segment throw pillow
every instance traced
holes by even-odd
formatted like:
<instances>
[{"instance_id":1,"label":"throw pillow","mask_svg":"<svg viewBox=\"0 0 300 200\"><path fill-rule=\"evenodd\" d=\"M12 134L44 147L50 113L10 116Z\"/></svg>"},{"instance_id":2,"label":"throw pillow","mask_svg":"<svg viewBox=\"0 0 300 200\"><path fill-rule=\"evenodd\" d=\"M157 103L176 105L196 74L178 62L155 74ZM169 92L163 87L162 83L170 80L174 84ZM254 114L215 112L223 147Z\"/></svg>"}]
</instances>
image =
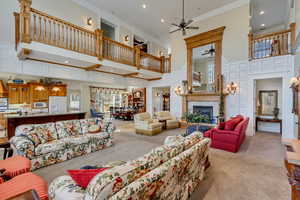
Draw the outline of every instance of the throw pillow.
<instances>
[{"instance_id":1,"label":"throw pillow","mask_svg":"<svg viewBox=\"0 0 300 200\"><path fill-rule=\"evenodd\" d=\"M234 118L236 119L227 120L229 121L225 122L225 125L224 130L231 131L233 131L236 126L242 119L240 118Z\"/></svg>"},{"instance_id":2,"label":"throw pillow","mask_svg":"<svg viewBox=\"0 0 300 200\"><path fill-rule=\"evenodd\" d=\"M88 185L89 183L95 175L104 171L110 168L101 168L97 169L86 169L72 170L68 170L68 172L69 174L76 183L76 184L85 189Z\"/></svg>"},{"instance_id":3,"label":"throw pillow","mask_svg":"<svg viewBox=\"0 0 300 200\"><path fill-rule=\"evenodd\" d=\"M218 129L220 130L224 130L225 126L225 122L220 122L219 126L218 124Z\"/></svg>"}]
</instances>

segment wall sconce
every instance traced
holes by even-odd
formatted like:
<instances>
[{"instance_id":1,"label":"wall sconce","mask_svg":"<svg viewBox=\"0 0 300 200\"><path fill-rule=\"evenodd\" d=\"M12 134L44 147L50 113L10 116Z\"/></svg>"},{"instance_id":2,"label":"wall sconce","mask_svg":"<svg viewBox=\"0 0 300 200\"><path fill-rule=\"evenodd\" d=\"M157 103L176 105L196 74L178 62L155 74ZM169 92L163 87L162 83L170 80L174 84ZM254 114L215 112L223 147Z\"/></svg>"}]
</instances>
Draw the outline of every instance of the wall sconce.
<instances>
[{"instance_id":1,"label":"wall sconce","mask_svg":"<svg viewBox=\"0 0 300 200\"><path fill-rule=\"evenodd\" d=\"M129 42L129 35L125 35L127 36L124 36L124 40L125 42Z\"/></svg>"},{"instance_id":2,"label":"wall sconce","mask_svg":"<svg viewBox=\"0 0 300 200\"><path fill-rule=\"evenodd\" d=\"M182 94L182 87L181 86L177 86L174 90L175 94L179 96L180 95Z\"/></svg>"},{"instance_id":3,"label":"wall sconce","mask_svg":"<svg viewBox=\"0 0 300 200\"><path fill-rule=\"evenodd\" d=\"M290 84L290 88L294 88L298 86L300 83L300 77L293 77L292 79L291 77Z\"/></svg>"},{"instance_id":4,"label":"wall sconce","mask_svg":"<svg viewBox=\"0 0 300 200\"><path fill-rule=\"evenodd\" d=\"M60 88L58 87L54 87L51 89L55 92L61 91L60 90Z\"/></svg>"},{"instance_id":5,"label":"wall sconce","mask_svg":"<svg viewBox=\"0 0 300 200\"><path fill-rule=\"evenodd\" d=\"M92 23L92 18L90 16L87 20L87 25L91 26L93 22Z\"/></svg>"},{"instance_id":6,"label":"wall sconce","mask_svg":"<svg viewBox=\"0 0 300 200\"><path fill-rule=\"evenodd\" d=\"M37 86L35 89L35 90L40 91L42 91L46 89L42 86Z\"/></svg>"},{"instance_id":7,"label":"wall sconce","mask_svg":"<svg viewBox=\"0 0 300 200\"><path fill-rule=\"evenodd\" d=\"M226 92L229 94L234 95L236 92L238 87L236 83L232 82L226 86Z\"/></svg>"}]
</instances>

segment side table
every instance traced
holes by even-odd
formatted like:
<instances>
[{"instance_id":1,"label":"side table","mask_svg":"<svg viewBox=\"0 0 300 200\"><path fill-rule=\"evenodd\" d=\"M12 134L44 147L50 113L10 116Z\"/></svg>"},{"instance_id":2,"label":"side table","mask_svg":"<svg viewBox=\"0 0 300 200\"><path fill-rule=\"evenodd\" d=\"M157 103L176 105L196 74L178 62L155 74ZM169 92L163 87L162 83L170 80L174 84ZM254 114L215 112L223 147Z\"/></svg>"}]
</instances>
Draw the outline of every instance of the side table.
<instances>
[{"instance_id":1,"label":"side table","mask_svg":"<svg viewBox=\"0 0 300 200\"><path fill-rule=\"evenodd\" d=\"M163 130L165 130L167 129L167 120L159 120L159 122L163 124L163 128L162 126Z\"/></svg>"},{"instance_id":2,"label":"side table","mask_svg":"<svg viewBox=\"0 0 300 200\"><path fill-rule=\"evenodd\" d=\"M8 139L9 138L0 138L0 148L4 148L3 160L4 159L5 159L12 156L13 154L13 150L10 145L10 143Z\"/></svg>"}]
</instances>

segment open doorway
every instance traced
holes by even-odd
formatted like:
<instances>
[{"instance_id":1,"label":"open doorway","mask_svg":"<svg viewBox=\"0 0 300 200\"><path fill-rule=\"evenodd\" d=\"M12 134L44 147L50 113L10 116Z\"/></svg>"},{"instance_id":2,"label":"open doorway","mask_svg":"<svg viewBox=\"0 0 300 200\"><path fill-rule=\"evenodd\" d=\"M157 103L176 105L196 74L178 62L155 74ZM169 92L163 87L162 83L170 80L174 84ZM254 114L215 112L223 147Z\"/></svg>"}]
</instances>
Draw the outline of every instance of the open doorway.
<instances>
[{"instance_id":1,"label":"open doorway","mask_svg":"<svg viewBox=\"0 0 300 200\"><path fill-rule=\"evenodd\" d=\"M170 87L155 87L157 88L153 88L152 93L152 101L153 103L152 110L153 108L152 112L155 113L161 111L170 111Z\"/></svg>"},{"instance_id":2,"label":"open doorway","mask_svg":"<svg viewBox=\"0 0 300 200\"><path fill-rule=\"evenodd\" d=\"M283 105L283 82L282 78L270 78L266 79L261 79L255 80L255 132L261 132L273 134L281 137L282 133L282 116L284 106Z\"/></svg>"}]
</instances>

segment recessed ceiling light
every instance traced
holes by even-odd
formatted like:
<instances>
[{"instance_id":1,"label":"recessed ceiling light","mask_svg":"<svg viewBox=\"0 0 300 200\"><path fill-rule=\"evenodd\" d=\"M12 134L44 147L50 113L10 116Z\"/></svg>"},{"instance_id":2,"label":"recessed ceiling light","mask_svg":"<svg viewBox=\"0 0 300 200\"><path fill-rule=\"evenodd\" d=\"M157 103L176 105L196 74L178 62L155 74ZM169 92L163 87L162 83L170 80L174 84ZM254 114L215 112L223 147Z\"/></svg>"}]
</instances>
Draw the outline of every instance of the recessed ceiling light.
<instances>
[{"instance_id":1,"label":"recessed ceiling light","mask_svg":"<svg viewBox=\"0 0 300 200\"><path fill-rule=\"evenodd\" d=\"M164 23L166 21L163 19L161 19L161 22Z\"/></svg>"},{"instance_id":2,"label":"recessed ceiling light","mask_svg":"<svg viewBox=\"0 0 300 200\"><path fill-rule=\"evenodd\" d=\"M67 60L64 62L67 64L70 62Z\"/></svg>"},{"instance_id":3,"label":"recessed ceiling light","mask_svg":"<svg viewBox=\"0 0 300 200\"><path fill-rule=\"evenodd\" d=\"M147 8L147 5L146 4L142 4L142 8L145 8L143 9Z\"/></svg>"},{"instance_id":4,"label":"recessed ceiling light","mask_svg":"<svg viewBox=\"0 0 300 200\"><path fill-rule=\"evenodd\" d=\"M265 24L261 24L262 27L265 27Z\"/></svg>"},{"instance_id":5,"label":"recessed ceiling light","mask_svg":"<svg viewBox=\"0 0 300 200\"><path fill-rule=\"evenodd\" d=\"M262 11L259 11L261 12L258 14L262 15L266 12Z\"/></svg>"}]
</instances>

